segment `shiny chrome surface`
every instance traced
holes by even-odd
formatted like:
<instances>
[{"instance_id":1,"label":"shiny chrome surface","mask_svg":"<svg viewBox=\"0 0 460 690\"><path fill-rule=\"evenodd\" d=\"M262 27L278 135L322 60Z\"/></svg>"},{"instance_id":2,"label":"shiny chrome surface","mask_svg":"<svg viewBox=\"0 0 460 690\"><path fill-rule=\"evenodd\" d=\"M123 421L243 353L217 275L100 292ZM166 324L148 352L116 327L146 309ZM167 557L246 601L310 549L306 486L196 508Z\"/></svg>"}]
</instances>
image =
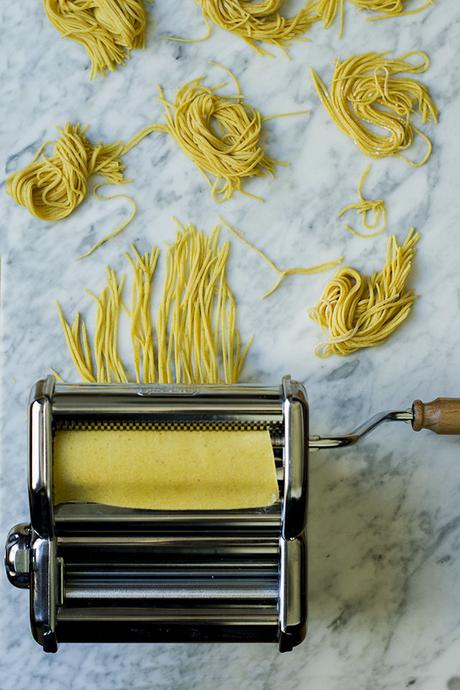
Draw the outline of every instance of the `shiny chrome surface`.
<instances>
[{"instance_id":1,"label":"shiny chrome surface","mask_svg":"<svg viewBox=\"0 0 460 690\"><path fill-rule=\"evenodd\" d=\"M346 447L355 444L362 438L373 431L381 424L387 422L401 422L412 423L413 417L413 413L411 409L404 411L386 411L375 415L368 420L357 427L349 434L325 437L317 436L311 436L309 439L309 449L325 449Z\"/></svg>"},{"instance_id":2,"label":"shiny chrome surface","mask_svg":"<svg viewBox=\"0 0 460 690\"><path fill-rule=\"evenodd\" d=\"M52 450L53 446L52 427L52 400L54 393L54 378L50 376L46 380L37 382L32 391L29 408L29 500L32 529L43 538L52 537L54 528L54 522L52 492Z\"/></svg>"},{"instance_id":3,"label":"shiny chrome surface","mask_svg":"<svg viewBox=\"0 0 460 690\"><path fill-rule=\"evenodd\" d=\"M306 617L307 619L305 588L306 582L306 548L303 534L299 538L288 540L280 540L281 557L280 586L280 606L279 615L281 632L285 635L281 642L285 647L280 651L288 651L300 643L304 639L306 632Z\"/></svg>"},{"instance_id":4,"label":"shiny chrome surface","mask_svg":"<svg viewBox=\"0 0 460 690\"><path fill-rule=\"evenodd\" d=\"M5 565L7 577L11 584L19 588L28 588L30 585L30 538L31 530L29 525L22 523L15 526L10 530L6 541L5 554Z\"/></svg>"},{"instance_id":5,"label":"shiny chrome surface","mask_svg":"<svg viewBox=\"0 0 460 690\"><path fill-rule=\"evenodd\" d=\"M254 579L251 583L246 583L236 580L204 582L200 585L199 581L193 580L179 584L173 584L169 581L154 580L142 584L128 580L123 583L111 582L105 585L97 581L90 584L83 585L79 583L75 585L68 584L65 589L65 601L74 599L90 601L99 599L122 600L138 599L155 601L162 600L214 600L259 600L278 599L278 583L277 578L272 578L272 583Z\"/></svg>"},{"instance_id":6,"label":"shiny chrome surface","mask_svg":"<svg viewBox=\"0 0 460 690\"><path fill-rule=\"evenodd\" d=\"M31 626L35 637L46 651L56 651L58 641L277 641L282 652L302 641L305 627L306 571L302 564L305 552L303 533L306 524L308 409L304 388L286 376L278 387L240 386L74 385L58 384L50 377L34 386L30 406L30 458L29 479L31 527L23 526L11 536L6 561L10 582L31 588ZM142 511L87 504L53 505L52 485L53 430L64 428L131 428L136 427L189 428L269 429L273 447L280 494L278 502L266 509L222 511Z\"/></svg>"},{"instance_id":7,"label":"shiny chrome surface","mask_svg":"<svg viewBox=\"0 0 460 690\"><path fill-rule=\"evenodd\" d=\"M137 510L92 504L69 503L57 506L55 510L55 528L62 537L77 532L88 534L95 532L103 534L114 529L132 534L146 531L150 534L166 534L177 532L184 534L191 532L197 533L222 534L234 530L242 534L256 534L262 537L266 532L277 533L281 527L280 502L264 509L242 510L233 510L229 516L229 511L159 511Z\"/></svg>"},{"instance_id":8,"label":"shiny chrome surface","mask_svg":"<svg viewBox=\"0 0 460 690\"><path fill-rule=\"evenodd\" d=\"M302 386L288 377L284 377L282 382L283 398L283 410L285 426L284 433L284 496L282 512L282 535L284 539L292 539L300 535L305 530L307 515L308 457L308 405L305 391Z\"/></svg>"},{"instance_id":9,"label":"shiny chrome surface","mask_svg":"<svg viewBox=\"0 0 460 690\"><path fill-rule=\"evenodd\" d=\"M52 652L57 651L56 624L57 607L60 596L58 589L58 577L56 553L56 544L54 539L45 539L38 537L32 542L31 553L32 568L31 573L31 619L32 631L35 638L43 647L45 651Z\"/></svg>"}]
</instances>

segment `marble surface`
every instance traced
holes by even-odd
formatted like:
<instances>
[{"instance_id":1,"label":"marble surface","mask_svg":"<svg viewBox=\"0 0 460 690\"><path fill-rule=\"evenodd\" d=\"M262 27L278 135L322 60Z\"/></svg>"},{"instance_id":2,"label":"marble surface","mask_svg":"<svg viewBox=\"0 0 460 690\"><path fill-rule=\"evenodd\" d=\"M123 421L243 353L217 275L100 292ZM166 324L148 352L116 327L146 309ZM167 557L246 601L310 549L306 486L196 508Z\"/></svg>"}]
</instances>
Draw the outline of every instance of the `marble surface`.
<instances>
[{"instance_id":1,"label":"marble surface","mask_svg":"<svg viewBox=\"0 0 460 690\"><path fill-rule=\"evenodd\" d=\"M460 216L458 121L460 117L460 5L458 0L438 0L428 13L403 20L370 24L352 7L348 9L345 37L339 41L336 30L313 29L310 43L297 43L291 50L292 61L258 57L238 39L217 29L207 43L182 45L158 40L162 34L200 35L204 29L195 3L157 0L149 10L152 20L148 50L136 52L126 66L105 80L89 81L89 64L81 47L59 38L36 0L0 1L2 31L0 71L0 248L2 256L1 481L1 534L27 516L25 403L31 383L54 366L68 381L74 377L52 301L58 298L69 314L79 308L92 319L93 309L83 288L101 289L105 263L124 270L123 252L132 240L144 251L154 242L162 246L174 236L173 214L208 231L222 213L284 266L320 262L345 254L347 261L368 272L381 267L387 237L366 241L350 237L335 219L337 210L354 199L356 182L368 162L328 119L313 92L306 68L311 65L328 79L335 57L371 49L405 51L423 47L432 57L432 66L425 78L441 112L439 126L426 128L434 143L434 155L427 166L415 171L399 160L375 161L366 190L388 200L390 228L402 239L412 224L422 232L413 283L421 296L409 321L384 347L342 359L317 360L312 352L321 335L305 312L318 298L327 276L291 277L273 297L262 302L258 299L274 277L253 253L232 240L231 281L238 299L241 330L245 336L257 333L243 378L256 382L277 381L286 371L307 384L312 408L312 427L315 432L344 431L372 413L388 407L406 407L413 399L460 394L459 308L460 301L458 220ZM460 689L460 482L459 439L412 433L405 425L383 428L353 450L314 454L311 465L309 628L308 640L291 654L281 655L270 645L63 646L57 655L45 655L29 635L27 594L9 586L1 575L0 638L0 689L5 690L145 690L149 689L330 690ZM159 82L173 95L178 84L204 73L215 83L223 77L207 60L217 59L236 71L248 100L267 114L309 108L310 116L267 122L266 146L273 156L291 162L273 180L258 180L248 188L266 197L265 205L240 196L218 207L192 164L165 135L151 136L126 157L128 175L134 180L127 189L138 201L139 215L124 234L81 263L74 260L128 211L122 201L102 204L90 198L71 218L54 225L35 220L3 193L6 174L26 163L41 142L54 136L54 126L69 120L91 124L91 136L109 141L128 137L162 113L154 92Z\"/></svg>"}]
</instances>

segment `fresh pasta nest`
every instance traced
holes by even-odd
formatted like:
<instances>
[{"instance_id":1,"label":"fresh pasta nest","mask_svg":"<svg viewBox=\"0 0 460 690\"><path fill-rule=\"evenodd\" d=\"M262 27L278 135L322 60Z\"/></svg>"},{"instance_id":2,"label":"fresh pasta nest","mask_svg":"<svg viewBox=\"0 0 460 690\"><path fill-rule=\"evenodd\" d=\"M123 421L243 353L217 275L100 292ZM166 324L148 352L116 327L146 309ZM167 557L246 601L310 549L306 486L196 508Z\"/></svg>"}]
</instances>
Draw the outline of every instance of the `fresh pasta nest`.
<instances>
[{"instance_id":1,"label":"fresh pasta nest","mask_svg":"<svg viewBox=\"0 0 460 690\"><path fill-rule=\"evenodd\" d=\"M236 96L225 96L215 93L218 87L210 88L202 84L202 77L186 83L178 90L173 104L168 101L160 88L160 100L165 109L166 124L157 127L171 135L182 149L195 163L211 187L211 193L214 200L223 201L230 199L236 191L251 196L243 188L244 181L255 176L274 175L275 167L279 162L272 159L265 153L261 143L263 119L260 112L244 101L240 93L238 82L235 80L238 92Z\"/></svg>"},{"instance_id":2,"label":"fresh pasta nest","mask_svg":"<svg viewBox=\"0 0 460 690\"><path fill-rule=\"evenodd\" d=\"M433 3L433 0L427 0L421 5L419 7L407 8L407 0L350 0L354 5L360 9L378 13L381 15L370 19L380 19L406 16L416 14L424 10Z\"/></svg>"},{"instance_id":3,"label":"fresh pasta nest","mask_svg":"<svg viewBox=\"0 0 460 690\"><path fill-rule=\"evenodd\" d=\"M310 70L317 93L324 107L339 129L352 139L364 154L373 158L396 156L416 167L423 165L430 158L432 147L431 140L412 123L412 115L418 112L423 123L437 120L437 109L427 87L414 78L399 76L403 73L417 74L424 73L430 65L428 55L419 51L412 51L398 58L390 58L387 53L368 53L356 55L336 64L329 91L315 70ZM426 151L420 161L415 162L401 153L411 147L417 134L426 142ZM410 62L410 58L420 58L419 63Z\"/></svg>"},{"instance_id":4,"label":"fresh pasta nest","mask_svg":"<svg viewBox=\"0 0 460 690\"><path fill-rule=\"evenodd\" d=\"M406 288L415 252L415 246L420 236L412 228L401 247L393 235L388 242L386 263L381 271L369 277L350 267L341 268L326 286L318 305L309 312L310 318L317 323L329 336L328 341L317 346L314 353L321 357L328 357L332 355L349 355L362 348L377 346L389 337L409 315L416 297L414 290Z\"/></svg>"},{"instance_id":5,"label":"fresh pasta nest","mask_svg":"<svg viewBox=\"0 0 460 690\"><path fill-rule=\"evenodd\" d=\"M98 74L105 75L107 71L112 71L119 65L124 63L130 50L144 48L147 21L144 0L43 0L45 11L48 18L58 31L64 36L83 45L91 62L91 80Z\"/></svg>"},{"instance_id":6,"label":"fresh pasta nest","mask_svg":"<svg viewBox=\"0 0 460 690\"><path fill-rule=\"evenodd\" d=\"M374 21L394 18L417 14L428 8L433 2L433 0L426 0L422 5L408 9L406 0L349 0L352 4L360 10L376 13L374 16L369 16L367 21ZM318 16L323 22L325 29L329 28L334 22L340 11L340 36L343 32L345 5L346 0L318 0L315 9Z\"/></svg>"},{"instance_id":7,"label":"fresh pasta nest","mask_svg":"<svg viewBox=\"0 0 460 690\"><path fill-rule=\"evenodd\" d=\"M123 171L124 167L120 159L125 147L123 143L104 144L100 143L93 145L86 136L87 127L76 124L67 123L62 129L58 128L61 136L54 142L45 142L37 152L31 163L19 171L9 176L6 183L6 190L18 204L24 207L33 215L42 220L49 221L61 220L71 214L82 202L87 194L89 177L100 174L109 183L122 184L124 180ZM52 155L48 157L43 153L48 144L54 144Z\"/></svg>"},{"instance_id":8,"label":"fresh pasta nest","mask_svg":"<svg viewBox=\"0 0 460 690\"><path fill-rule=\"evenodd\" d=\"M308 0L294 17L286 17L279 13L284 0L261 0L257 2L249 0L196 0L202 11L204 18L211 21L220 27L241 37L260 54L270 54L258 44L263 41L281 48L291 41L301 37L317 19L314 9L316 5L312 0Z\"/></svg>"}]
</instances>

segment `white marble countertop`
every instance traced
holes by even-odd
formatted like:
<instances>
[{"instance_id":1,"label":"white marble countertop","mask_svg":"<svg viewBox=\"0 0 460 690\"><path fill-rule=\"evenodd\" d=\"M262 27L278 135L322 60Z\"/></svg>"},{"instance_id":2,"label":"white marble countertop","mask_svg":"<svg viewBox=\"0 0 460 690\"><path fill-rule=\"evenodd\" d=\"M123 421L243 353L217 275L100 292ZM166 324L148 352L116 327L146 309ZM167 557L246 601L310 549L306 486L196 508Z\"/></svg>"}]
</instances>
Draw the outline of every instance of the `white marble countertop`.
<instances>
[{"instance_id":1,"label":"white marble countertop","mask_svg":"<svg viewBox=\"0 0 460 690\"><path fill-rule=\"evenodd\" d=\"M429 165L415 171L399 160L375 161L366 189L388 200L390 229L402 240L411 224L422 233L413 282L421 297L407 323L382 347L342 359L317 360L312 351L321 334L305 313L317 300L327 276L290 277L275 295L262 303L258 298L274 277L255 255L232 239L231 282L238 299L240 324L244 335L256 334L244 377L256 382L277 381L286 371L307 384L312 410L314 432L343 431L380 409L407 406L413 399L460 394L459 168L460 68L460 5L458 0L438 0L431 10L412 18L370 24L352 7L348 9L345 37L339 41L336 29L311 31L312 42L295 44L291 61L258 57L238 39L217 29L207 43L182 45L158 40L161 34L199 35L204 29L195 3L157 0L149 10L154 20L147 50L134 53L128 64L105 80L89 81L88 61L80 46L60 39L36 0L2 1L0 7L2 30L0 73L0 248L2 256L1 533L27 516L25 403L31 384L54 366L68 381L74 377L52 301L58 298L69 312L93 313L83 288L101 289L106 262L121 270L123 252L133 240L143 252L153 243L163 244L174 236L173 215L209 231L221 212L284 266L321 262L345 254L347 261L368 273L382 265L387 237L366 241L349 236L335 218L337 210L354 199L356 184L368 161L330 122L314 93L306 68L312 65L328 80L335 57L368 50L427 50L433 65L424 77L440 109L440 125L427 128L435 147ZM62 646L57 655L45 655L29 635L27 594L8 586L1 575L0 640L0 689L5 690L193 690L271 690L394 690L413 686L416 690L460 690L460 474L459 441L394 426L381 429L355 449L312 456L309 526L309 633L306 642L292 653L280 656L274 647L261 645ZM54 136L54 126L68 120L91 124L91 136L109 141L127 137L161 115L154 91L159 82L173 95L177 86L201 73L220 81L221 75L207 60L220 60L237 73L248 101L268 114L311 107L311 116L271 121L267 126L269 153L292 163L273 180L259 179L249 188L267 197L265 205L240 196L218 207L192 164L165 135L151 136L126 157L127 174L135 180L127 189L138 200L139 215L125 233L82 263L74 260L126 212L123 202L100 203L90 198L71 218L51 226L34 219L3 193L6 174L26 163L39 143Z\"/></svg>"}]
</instances>

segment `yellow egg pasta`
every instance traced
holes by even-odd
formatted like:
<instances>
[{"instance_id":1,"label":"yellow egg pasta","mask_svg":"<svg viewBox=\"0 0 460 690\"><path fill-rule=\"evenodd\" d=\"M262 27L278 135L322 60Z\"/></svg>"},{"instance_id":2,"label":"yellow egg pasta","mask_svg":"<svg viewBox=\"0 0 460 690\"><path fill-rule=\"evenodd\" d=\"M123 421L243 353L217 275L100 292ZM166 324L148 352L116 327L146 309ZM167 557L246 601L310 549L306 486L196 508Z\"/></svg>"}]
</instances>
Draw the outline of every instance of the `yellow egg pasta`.
<instances>
[{"instance_id":1,"label":"yellow egg pasta","mask_svg":"<svg viewBox=\"0 0 460 690\"><path fill-rule=\"evenodd\" d=\"M212 198L220 202L229 199L237 192L258 200L264 200L244 189L244 183L252 177L273 176L276 168L288 163L273 159L265 151L262 143L263 123L270 119L308 113L303 111L264 116L244 100L238 80L232 72L218 63L213 63L227 72L236 87L236 95L221 95L217 93L223 84L208 88L201 77L184 84L177 92L174 104L166 100L163 90L159 86L159 99L164 108L165 122L146 125L127 142L120 141L110 144L92 144L87 135L88 127L70 123L58 129L60 135L56 141L46 142L41 146L30 163L7 178L6 190L18 204L24 207L34 216L44 221L53 222L66 218L81 204L87 195L90 178L101 175L105 182L94 185L93 194L100 200L126 199L131 207L131 214L110 233L99 240L81 258L87 257L103 244L123 231L134 217L137 209L133 198L123 194L104 196L98 192L106 184L125 185L123 156L153 132L169 134L196 165L210 186ZM51 155L45 155L46 148L53 145Z\"/></svg>"},{"instance_id":2,"label":"yellow egg pasta","mask_svg":"<svg viewBox=\"0 0 460 690\"><path fill-rule=\"evenodd\" d=\"M87 128L77 124L67 123L62 129L58 128L60 135L56 141L44 143L39 149L31 162L23 169L9 176L6 183L7 191L19 205L23 206L34 216L45 221L58 221L70 215L82 202L87 195L89 178L94 175L100 175L108 182L115 184L123 184L125 180L123 173L124 167L121 160L124 148L124 143L105 144L99 143L94 146L86 136ZM48 157L43 153L50 144L55 145L52 154Z\"/></svg>"},{"instance_id":3,"label":"yellow egg pasta","mask_svg":"<svg viewBox=\"0 0 460 690\"><path fill-rule=\"evenodd\" d=\"M285 17L280 12L284 0L261 0L257 2L249 0L196 0L202 11L203 17L225 30L240 36L247 43L261 55L272 55L259 44L266 43L281 48L293 40L301 40L303 36L317 19L316 13L314 11L315 4L312 0L308 0L294 17Z\"/></svg>"},{"instance_id":4,"label":"yellow egg pasta","mask_svg":"<svg viewBox=\"0 0 460 690\"><path fill-rule=\"evenodd\" d=\"M373 238L383 233L387 228L387 214L385 202L383 199L372 200L364 198L362 190L371 168L370 164L364 172L359 182L357 191L359 200L344 207L340 211L338 215L339 219L352 210L356 211L361 217L361 221L364 228L367 232L361 232L356 230L349 224L344 225L347 231L356 236L363 238ZM373 220L369 220L369 214L373 214Z\"/></svg>"},{"instance_id":5,"label":"yellow egg pasta","mask_svg":"<svg viewBox=\"0 0 460 690\"><path fill-rule=\"evenodd\" d=\"M317 323L328 336L328 340L316 347L315 354L323 358L328 357L334 354L344 356L352 354L360 349L380 345L398 328L409 315L416 297L415 292L407 287L408 280L415 252L415 246L421 235L411 228L403 245L399 245L394 235L388 241L386 264L381 271L370 276L364 276L354 268L347 267L341 268L326 286L319 302L309 313L310 318Z\"/></svg>"},{"instance_id":6,"label":"yellow egg pasta","mask_svg":"<svg viewBox=\"0 0 460 690\"><path fill-rule=\"evenodd\" d=\"M125 62L131 50L144 48L145 44L147 19L144 0L43 0L44 9L48 18L61 35L83 45L91 62L91 80L98 74L104 75Z\"/></svg>"},{"instance_id":7,"label":"yellow egg pasta","mask_svg":"<svg viewBox=\"0 0 460 690\"><path fill-rule=\"evenodd\" d=\"M401 17L418 14L428 8L433 2L433 0L427 0L417 7L407 8L407 0L349 0L353 5L359 9L373 13L377 13L377 16L369 16L367 21L375 21ZM345 7L346 0L317 0L315 10L319 17L323 21L324 28L328 29L334 22L340 12L340 23L339 36L343 36Z\"/></svg>"},{"instance_id":8,"label":"yellow egg pasta","mask_svg":"<svg viewBox=\"0 0 460 690\"><path fill-rule=\"evenodd\" d=\"M374 21L384 19L388 19L413 15L417 14L427 9L435 0L425 0L422 4L417 7L408 7L409 3L407 0L349 0L359 9L371 12L380 13L375 17L368 17L369 21Z\"/></svg>"},{"instance_id":9,"label":"yellow egg pasta","mask_svg":"<svg viewBox=\"0 0 460 690\"><path fill-rule=\"evenodd\" d=\"M421 74L427 70L430 63L427 55L419 51L412 51L397 58L390 58L387 53L367 53L352 56L342 62L337 61L329 90L316 72L310 69L315 88L324 107L338 128L353 140L364 154L373 158L395 156L415 167L419 167L429 160L432 150L431 140L412 123L413 113L418 113L423 123L431 121L437 122L437 109L427 87L415 78L399 76L404 73ZM427 151L419 161L414 161L402 153L412 146L416 135L425 141ZM410 59L419 58L417 63Z\"/></svg>"},{"instance_id":10,"label":"yellow egg pasta","mask_svg":"<svg viewBox=\"0 0 460 690\"><path fill-rule=\"evenodd\" d=\"M95 185L92 193L100 200L123 198L129 202L132 210L130 216L108 235L99 240L83 257L88 256L104 243L121 232L131 221L136 213L136 205L131 196L121 194L101 196L98 191L106 184L124 185L127 181L124 176L124 165L121 158L146 136L155 130L155 126L144 128L127 143L117 142L110 144L97 143L93 144L86 135L88 128L77 124L68 123L62 128L57 128L60 134L56 141L46 142L41 146L30 163L6 179L6 191L17 203L25 208L34 216L44 221L55 222L66 218L81 204L87 195L90 177L101 176L106 182ZM45 149L53 144L53 150L50 156L45 156Z\"/></svg>"},{"instance_id":11,"label":"yellow egg pasta","mask_svg":"<svg viewBox=\"0 0 460 690\"><path fill-rule=\"evenodd\" d=\"M273 178L276 165L286 165L286 163L272 159L265 152L261 142L264 119L259 111L254 108L244 100L237 78L225 68L236 85L236 96L226 96L216 93L222 84L208 88L203 82L203 77L195 79L183 85L177 92L174 103L169 102L160 87L160 102L164 105L166 124L157 126L160 130L168 133L195 164L210 186L212 199L220 202L230 199L237 192L257 199L261 198L245 191L244 182L250 178L269 175Z\"/></svg>"},{"instance_id":12,"label":"yellow egg pasta","mask_svg":"<svg viewBox=\"0 0 460 690\"><path fill-rule=\"evenodd\" d=\"M234 236L260 256L272 269L278 276L273 285L262 295L261 299L265 299L276 291L286 277L292 275L309 275L321 273L330 270L338 265L342 262L344 257L342 256L335 260L308 267L293 267L285 269L280 269L275 262L270 259L267 254L246 239L242 233L222 218L221 220Z\"/></svg>"},{"instance_id":13,"label":"yellow egg pasta","mask_svg":"<svg viewBox=\"0 0 460 690\"><path fill-rule=\"evenodd\" d=\"M340 23L339 36L343 36L345 7L345 0L318 0L315 9L319 17L322 21L325 29L330 28L334 22L339 12L340 12Z\"/></svg>"},{"instance_id":14,"label":"yellow egg pasta","mask_svg":"<svg viewBox=\"0 0 460 690\"><path fill-rule=\"evenodd\" d=\"M72 360L82 380L91 383L125 382L130 380L127 368L121 359L118 347L121 314L126 311L129 318L135 381L149 383L233 383L238 381L251 344L252 337L243 347L238 327L236 302L227 280L227 269L230 247L229 242L219 243L219 226L208 236L191 225L179 227L175 243L168 248L166 259L166 271L161 299L155 320L152 313L152 285L160 251L154 247L151 252L143 255L132 245L133 256L125 254L133 271L133 281L131 305L129 309L124 305L122 295L125 278L118 280L114 271L107 267L107 285L99 296L89 292L97 304L94 343L92 349L85 322L78 313L72 325L67 322L58 303L58 313Z\"/></svg>"}]
</instances>

